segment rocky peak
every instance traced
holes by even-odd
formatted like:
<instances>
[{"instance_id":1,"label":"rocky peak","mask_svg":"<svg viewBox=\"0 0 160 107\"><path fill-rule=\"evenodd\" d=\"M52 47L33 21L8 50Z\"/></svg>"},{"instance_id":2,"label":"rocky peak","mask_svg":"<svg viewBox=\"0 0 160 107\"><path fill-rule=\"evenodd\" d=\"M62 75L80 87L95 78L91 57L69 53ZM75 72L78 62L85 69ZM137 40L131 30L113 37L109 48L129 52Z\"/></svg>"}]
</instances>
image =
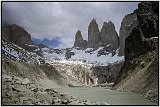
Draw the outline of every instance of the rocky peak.
<instances>
[{"instance_id":1,"label":"rocky peak","mask_svg":"<svg viewBox=\"0 0 160 107\"><path fill-rule=\"evenodd\" d=\"M87 44L87 41L82 38L81 32L82 31L78 30L75 36L75 40L74 47L79 47L79 49L83 49L86 48Z\"/></svg>"},{"instance_id":2,"label":"rocky peak","mask_svg":"<svg viewBox=\"0 0 160 107\"><path fill-rule=\"evenodd\" d=\"M75 37L75 42L82 41L83 39L81 33L81 32L82 31L78 30Z\"/></svg>"},{"instance_id":3,"label":"rocky peak","mask_svg":"<svg viewBox=\"0 0 160 107\"><path fill-rule=\"evenodd\" d=\"M14 24L9 26L3 27L1 28L3 28L2 31L2 36L4 37L15 44L16 44L22 47L25 45L23 44L32 44L32 42L30 34L23 28L18 25Z\"/></svg>"},{"instance_id":4,"label":"rocky peak","mask_svg":"<svg viewBox=\"0 0 160 107\"><path fill-rule=\"evenodd\" d=\"M125 40L129 35L134 28L138 25L137 14L135 10L133 13L127 15L123 18L119 32L119 37L120 35L119 40L120 44L119 49L120 47L119 52L119 56L124 56L125 52L124 54L125 44Z\"/></svg>"},{"instance_id":5,"label":"rocky peak","mask_svg":"<svg viewBox=\"0 0 160 107\"><path fill-rule=\"evenodd\" d=\"M93 23L96 23L96 19L94 17L92 20Z\"/></svg>"},{"instance_id":6,"label":"rocky peak","mask_svg":"<svg viewBox=\"0 0 160 107\"><path fill-rule=\"evenodd\" d=\"M109 26L113 26L115 28L113 23L110 21L108 23Z\"/></svg>"},{"instance_id":7,"label":"rocky peak","mask_svg":"<svg viewBox=\"0 0 160 107\"><path fill-rule=\"evenodd\" d=\"M88 29L88 47L91 48L95 48L99 46L99 39L100 41L99 30L98 25L94 17L93 19L90 23Z\"/></svg>"},{"instance_id":8,"label":"rocky peak","mask_svg":"<svg viewBox=\"0 0 160 107\"><path fill-rule=\"evenodd\" d=\"M119 42L119 38L117 32L116 32L114 24L110 21L108 23L106 22L103 23L103 26L101 30L101 38L100 43L101 41L101 46L107 47L105 46L110 45L112 49L112 50L116 50L118 48Z\"/></svg>"}]
</instances>

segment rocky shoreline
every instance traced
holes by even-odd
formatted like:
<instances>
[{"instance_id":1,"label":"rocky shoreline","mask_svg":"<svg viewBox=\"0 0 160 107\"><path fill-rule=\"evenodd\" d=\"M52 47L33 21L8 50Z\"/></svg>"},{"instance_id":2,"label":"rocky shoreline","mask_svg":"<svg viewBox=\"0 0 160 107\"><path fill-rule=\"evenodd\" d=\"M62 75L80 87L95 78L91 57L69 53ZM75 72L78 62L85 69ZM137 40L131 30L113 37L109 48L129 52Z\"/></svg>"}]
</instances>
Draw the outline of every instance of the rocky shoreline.
<instances>
[{"instance_id":1,"label":"rocky shoreline","mask_svg":"<svg viewBox=\"0 0 160 107\"><path fill-rule=\"evenodd\" d=\"M2 91L3 89L2 98L2 105L104 105L108 104L104 102L92 102L88 100L80 99L82 98L72 96L65 93L58 92L58 91L52 88L50 89L45 89L45 87L41 87L27 79L28 78L20 78L16 76L2 75L2 85L3 83Z\"/></svg>"}]
</instances>

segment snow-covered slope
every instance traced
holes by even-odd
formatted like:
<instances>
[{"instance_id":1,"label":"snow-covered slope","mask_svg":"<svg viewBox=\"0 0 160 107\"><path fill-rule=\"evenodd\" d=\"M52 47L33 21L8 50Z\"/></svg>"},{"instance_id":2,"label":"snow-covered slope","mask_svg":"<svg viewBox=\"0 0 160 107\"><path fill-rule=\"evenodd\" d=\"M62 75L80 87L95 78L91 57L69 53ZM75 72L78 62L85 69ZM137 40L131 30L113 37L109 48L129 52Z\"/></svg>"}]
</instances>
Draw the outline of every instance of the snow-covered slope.
<instances>
[{"instance_id":1,"label":"snow-covered slope","mask_svg":"<svg viewBox=\"0 0 160 107\"><path fill-rule=\"evenodd\" d=\"M102 66L107 66L109 64L116 63L120 62L124 60L124 56L118 56L118 51L117 49L114 55L113 54L106 51L107 52L103 51L107 54L103 55L99 55L99 53L103 48L104 47L100 47L96 50L92 49L93 48L88 48L84 50L79 50L75 48L70 49L70 53L71 52L75 54L70 57L72 58L66 59L66 54L67 50L66 49L60 50L60 49L55 51L55 49L45 48L40 49L42 50L43 55L47 60L55 62L54 61L56 60L63 61L67 62L65 61L79 61L79 63L83 62L84 63L95 65Z\"/></svg>"},{"instance_id":2,"label":"snow-covered slope","mask_svg":"<svg viewBox=\"0 0 160 107\"><path fill-rule=\"evenodd\" d=\"M125 60L124 59L123 55L122 57L118 56L118 53L117 53L113 56L112 57L112 53L108 53L107 55L100 55L99 57L98 53L102 48L103 50L103 47L99 47L98 49L92 52L87 52L93 49L92 48L88 48L85 50L78 50L74 49L71 51L75 53L75 55L74 55L69 59L72 60L79 60L86 61L86 63L89 63L95 65L107 66L108 64L115 63Z\"/></svg>"},{"instance_id":3,"label":"snow-covered slope","mask_svg":"<svg viewBox=\"0 0 160 107\"><path fill-rule=\"evenodd\" d=\"M10 42L3 37L2 38L2 54L3 54L7 57L13 60L15 60L21 62L25 62L35 64L40 64L43 59L35 53L26 51L26 50Z\"/></svg>"},{"instance_id":4,"label":"snow-covered slope","mask_svg":"<svg viewBox=\"0 0 160 107\"><path fill-rule=\"evenodd\" d=\"M65 54L66 50L64 49L54 49L45 47L45 48L40 49L42 50L43 57L50 61L59 60L64 60L65 58Z\"/></svg>"}]
</instances>

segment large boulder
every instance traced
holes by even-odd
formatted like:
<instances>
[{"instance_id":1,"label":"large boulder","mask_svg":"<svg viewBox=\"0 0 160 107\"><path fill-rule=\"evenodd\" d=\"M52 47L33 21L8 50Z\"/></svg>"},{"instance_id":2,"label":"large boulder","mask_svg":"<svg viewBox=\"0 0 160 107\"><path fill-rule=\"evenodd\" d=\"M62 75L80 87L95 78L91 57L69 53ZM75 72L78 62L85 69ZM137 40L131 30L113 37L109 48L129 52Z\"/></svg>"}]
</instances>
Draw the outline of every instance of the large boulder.
<instances>
[{"instance_id":1,"label":"large boulder","mask_svg":"<svg viewBox=\"0 0 160 107\"><path fill-rule=\"evenodd\" d=\"M88 47L91 48L95 48L99 46L100 35L98 34L100 34L99 31L98 25L95 19L93 17L93 19L90 23L88 29Z\"/></svg>"},{"instance_id":2,"label":"large boulder","mask_svg":"<svg viewBox=\"0 0 160 107\"><path fill-rule=\"evenodd\" d=\"M119 54L117 55L122 56L126 55L125 54L124 52L125 46L125 40L136 26L138 25L137 14L135 10L134 12L125 16L122 21L119 33L120 38L119 36L119 44L120 42L119 46L120 50L119 48Z\"/></svg>"},{"instance_id":3,"label":"large boulder","mask_svg":"<svg viewBox=\"0 0 160 107\"><path fill-rule=\"evenodd\" d=\"M75 40L74 47L79 47L77 48L82 49L86 48L87 44L87 41L82 38L81 32L82 31L78 30L75 36Z\"/></svg>"},{"instance_id":4,"label":"large boulder","mask_svg":"<svg viewBox=\"0 0 160 107\"><path fill-rule=\"evenodd\" d=\"M75 55L75 53L70 51L72 50L67 48L65 55L66 59L70 59L72 55Z\"/></svg>"},{"instance_id":5,"label":"large boulder","mask_svg":"<svg viewBox=\"0 0 160 107\"><path fill-rule=\"evenodd\" d=\"M116 32L114 24L110 21L108 23L104 22L103 25L103 26L101 30L101 38L100 43L101 41L101 46L106 47L108 45L109 46L110 45L112 49L112 50L116 50L118 48L119 42L119 38L117 32Z\"/></svg>"}]
</instances>

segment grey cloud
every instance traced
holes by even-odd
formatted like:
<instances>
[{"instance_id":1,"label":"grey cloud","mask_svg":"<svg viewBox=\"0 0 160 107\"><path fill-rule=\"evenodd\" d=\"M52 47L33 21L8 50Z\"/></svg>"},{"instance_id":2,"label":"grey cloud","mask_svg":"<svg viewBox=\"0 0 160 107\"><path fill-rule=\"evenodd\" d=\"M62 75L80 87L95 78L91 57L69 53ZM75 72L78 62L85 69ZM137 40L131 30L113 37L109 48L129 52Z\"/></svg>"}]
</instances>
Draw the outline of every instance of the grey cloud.
<instances>
[{"instance_id":1,"label":"grey cloud","mask_svg":"<svg viewBox=\"0 0 160 107\"><path fill-rule=\"evenodd\" d=\"M107 22L111 20L115 25L118 33L120 26L122 20L125 15L130 13L137 8L137 6L138 2L73 2L21 2L3 2L2 5L2 24L14 24L12 23L18 24L22 26L30 33L33 38L39 39L43 39L45 38L50 39L54 39L58 37L62 44L61 43L59 47L69 47L73 46L74 38L75 33L78 29L82 31L82 36L87 40L87 36L88 26L92 18L96 18L98 24L100 29L101 29L102 25L105 20Z\"/></svg>"}]
</instances>

